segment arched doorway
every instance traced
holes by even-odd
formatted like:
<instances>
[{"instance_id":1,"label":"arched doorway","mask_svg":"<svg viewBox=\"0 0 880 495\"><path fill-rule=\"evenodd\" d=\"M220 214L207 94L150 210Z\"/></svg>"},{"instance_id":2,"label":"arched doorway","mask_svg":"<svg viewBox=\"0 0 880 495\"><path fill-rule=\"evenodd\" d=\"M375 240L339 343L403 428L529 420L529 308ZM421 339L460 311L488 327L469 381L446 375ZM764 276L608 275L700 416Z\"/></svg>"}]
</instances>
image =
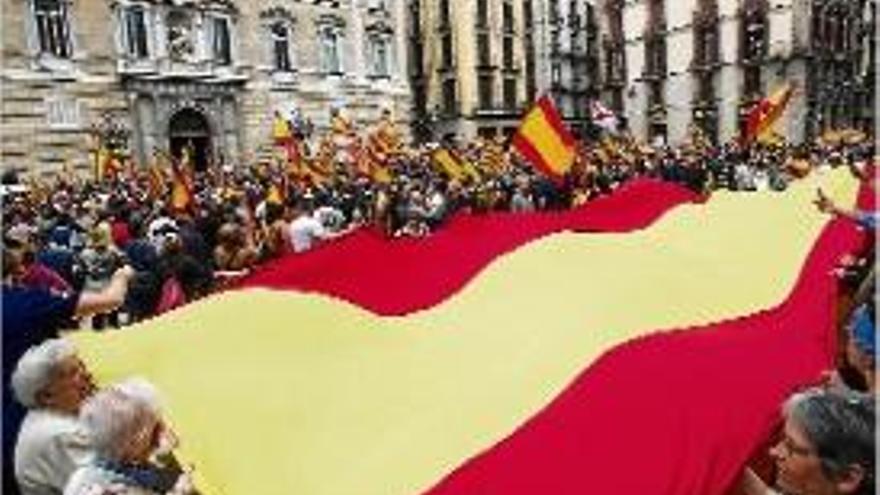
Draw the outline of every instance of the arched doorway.
<instances>
[{"instance_id":1,"label":"arched doorway","mask_svg":"<svg viewBox=\"0 0 880 495\"><path fill-rule=\"evenodd\" d=\"M189 108L184 108L173 115L169 122L169 149L172 155L177 159L181 158L184 147L190 147L192 151L192 161L196 171L203 171L207 168L211 154L211 132L209 124L205 116L199 111Z\"/></svg>"}]
</instances>

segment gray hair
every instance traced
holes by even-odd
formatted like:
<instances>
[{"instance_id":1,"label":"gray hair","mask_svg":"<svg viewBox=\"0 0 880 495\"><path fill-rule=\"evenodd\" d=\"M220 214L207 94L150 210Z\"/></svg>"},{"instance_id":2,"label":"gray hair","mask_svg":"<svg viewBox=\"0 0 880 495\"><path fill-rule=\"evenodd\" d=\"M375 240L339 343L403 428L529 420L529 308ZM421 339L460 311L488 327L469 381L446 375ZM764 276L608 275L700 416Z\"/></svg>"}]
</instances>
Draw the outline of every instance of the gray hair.
<instances>
[{"instance_id":1,"label":"gray hair","mask_svg":"<svg viewBox=\"0 0 880 495\"><path fill-rule=\"evenodd\" d=\"M133 436L149 421L160 417L160 406L155 388L146 380L133 378L106 388L98 392L83 405L80 414L80 419L89 432L95 450L101 455L112 460L117 460L129 444Z\"/></svg>"},{"instance_id":2,"label":"gray hair","mask_svg":"<svg viewBox=\"0 0 880 495\"><path fill-rule=\"evenodd\" d=\"M794 395L785 404L783 413L801 427L811 443L815 446L824 473L831 479L839 479L852 464L860 465L864 471L864 478L857 494L874 494L875 476L875 402L872 396L846 390L835 390L823 388L815 388Z\"/></svg>"},{"instance_id":3,"label":"gray hair","mask_svg":"<svg viewBox=\"0 0 880 495\"><path fill-rule=\"evenodd\" d=\"M20 358L11 377L11 386L16 400L29 409L40 407L37 396L51 384L61 362L70 357L76 355L76 349L70 341L63 339L51 339L29 349Z\"/></svg>"}]
</instances>

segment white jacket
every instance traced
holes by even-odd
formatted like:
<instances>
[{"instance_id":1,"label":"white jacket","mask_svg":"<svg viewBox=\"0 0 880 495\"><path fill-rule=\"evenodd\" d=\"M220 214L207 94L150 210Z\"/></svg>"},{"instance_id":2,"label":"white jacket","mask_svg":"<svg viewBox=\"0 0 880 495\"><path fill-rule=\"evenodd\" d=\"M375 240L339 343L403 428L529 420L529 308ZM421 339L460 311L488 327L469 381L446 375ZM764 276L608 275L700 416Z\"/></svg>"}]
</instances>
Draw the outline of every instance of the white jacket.
<instances>
[{"instance_id":1,"label":"white jacket","mask_svg":"<svg viewBox=\"0 0 880 495\"><path fill-rule=\"evenodd\" d=\"M91 461L93 455L87 435L77 417L45 409L35 409L29 411L21 427L16 444L14 462L16 478L21 488L22 495L57 495L63 492L70 476L77 468Z\"/></svg>"}]
</instances>

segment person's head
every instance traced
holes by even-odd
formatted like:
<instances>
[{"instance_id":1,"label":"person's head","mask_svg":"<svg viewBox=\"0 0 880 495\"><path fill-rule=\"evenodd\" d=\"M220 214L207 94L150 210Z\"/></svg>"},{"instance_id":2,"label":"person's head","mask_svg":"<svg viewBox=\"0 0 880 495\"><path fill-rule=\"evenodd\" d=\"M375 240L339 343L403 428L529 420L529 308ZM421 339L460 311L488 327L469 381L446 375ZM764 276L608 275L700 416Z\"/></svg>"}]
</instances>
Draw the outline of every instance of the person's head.
<instances>
[{"instance_id":1,"label":"person's head","mask_svg":"<svg viewBox=\"0 0 880 495\"><path fill-rule=\"evenodd\" d=\"M847 342L847 360L855 369L864 374L873 374L876 366L876 356L875 323L873 314L868 305L860 305L853 313L847 326L849 333L849 338Z\"/></svg>"},{"instance_id":2,"label":"person's head","mask_svg":"<svg viewBox=\"0 0 880 495\"><path fill-rule=\"evenodd\" d=\"M93 446L101 457L111 460L134 464L144 464L159 445L164 427L162 422L158 396L152 385L141 379L130 379L101 390L85 402L80 413L80 419L89 432Z\"/></svg>"},{"instance_id":3,"label":"person's head","mask_svg":"<svg viewBox=\"0 0 880 495\"><path fill-rule=\"evenodd\" d=\"M874 448L875 403L872 397L851 392L820 388L796 394L788 400L783 409L785 419L784 438L769 451L775 459L778 473L777 484L785 493L793 495L824 495L851 494L862 495L873 494L875 465Z\"/></svg>"},{"instance_id":4,"label":"person's head","mask_svg":"<svg viewBox=\"0 0 880 495\"><path fill-rule=\"evenodd\" d=\"M2 258L3 276L4 283L16 283L24 276L27 268L26 257L24 246L17 240L6 238L3 243L3 254Z\"/></svg>"},{"instance_id":5,"label":"person's head","mask_svg":"<svg viewBox=\"0 0 880 495\"><path fill-rule=\"evenodd\" d=\"M240 244L242 233L238 225L233 223L225 223L218 229L217 238L218 243L226 248L234 248Z\"/></svg>"},{"instance_id":6,"label":"person's head","mask_svg":"<svg viewBox=\"0 0 880 495\"><path fill-rule=\"evenodd\" d=\"M30 349L20 358L11 377L11 385L16 398L21 404L30 409L45 408L76 415L84 401L95 389L91 376L78 356L72 343L63 339L52 339Z\"/></svg>"},{"instance_id":7,"label":"person's head","mask_svg":"<svg viewBox=\"0 0 880 495\"><path fill-rule=\"evenodd\" d=\"M89 234L89 238L90 244L94 249L103 250L107 249L111 242L109 234L100 226L93 229Z\"/></svg>"}]
</instances>

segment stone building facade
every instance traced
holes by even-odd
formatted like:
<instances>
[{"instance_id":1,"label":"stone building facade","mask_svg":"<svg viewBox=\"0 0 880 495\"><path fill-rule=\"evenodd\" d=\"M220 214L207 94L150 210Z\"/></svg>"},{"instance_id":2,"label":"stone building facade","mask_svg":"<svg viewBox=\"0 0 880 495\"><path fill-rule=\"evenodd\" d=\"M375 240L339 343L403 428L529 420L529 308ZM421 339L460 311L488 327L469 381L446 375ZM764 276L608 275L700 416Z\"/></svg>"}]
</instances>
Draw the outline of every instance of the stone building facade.
<instances>
[{"instance_id":1,"label":"stone building facade","mask_svg":"<svg viewBox=\"0 0 880 495\"><path fill-rule=\"evenodd\" d=\"M410 28L411 76L415 99L415 110L420 119L415 131L425 138L435 138L452 135L464 136L493 135L500 131L510 133L518 123L526 98L524 52L524 28L522 2L511 0L410 0Z\"/></svg>"},{"instance_id":2,"label":"stone building facade","mask_svg":"<svg viewBox=\"0 0 880 495\"><path fill-rule=\"evenodd\" d=\"M114 135L140 164L147 162L155 149L177 153L184 146L194 146L198 167L220 160L232 163L250 159L268 148L274 112L311 121L319 133L330 124L330 108L339 107L358 125L374 121L387 108L401 123L408 124L411 100L407 70L404 0L274 0L257 2L225 0L2 0L2 106L0 110L0 156L5 167L57 170L66 161L86 168L100 136Z\"/></svg>"},{"instance_id":3,"label":"stone building facade","mask_svg":"<svg viewBox=\"0 0 880 495\"><path fill-rule=\"evenodd\" d=\"M409 0L410 20L409 37L416 132L426 138L453 135L466 138L476 135L513 134L523 114L540 95L547 94L553 97L564 119L578 134L588 126L590 97L598 94L598 21L593 3L583 0Z\"/></svg>"},{"instance_id":4,"label":"stone building facade","mask_svg":"<svg viewBox=\"0 0 880 495\"><path fill-rule=\"evenodd\" d=\"M530 37L529 42L534 48L530 54L534 61L535 69L527 76L538 93L547 93L553 98L563 119L577 136L584 136L590 123L590 101L598 96L599 86L599 28L596 8L593 3L583 0L524 0L524 7L532 10L532 21L526 23Z\"/></svg>"},{"instance_id":5,"label":"stone building facade","mask_svg":"<svg viewBox=\"0 0 880 495\"><path fill-rule=\"evenodd\" d=\"M822 133L824 129L846 127L873 128L875 92L874 88L876 0L641 0L637 1L603 0L600 4L602 98L625 118L626 125L635 136L655 142L678 143L689 139L694 123L715 141L726 141L738 136L753 104L787 82L797 89L776 129L790 141L799 142Z\"/></svg>"}]
</instances>

